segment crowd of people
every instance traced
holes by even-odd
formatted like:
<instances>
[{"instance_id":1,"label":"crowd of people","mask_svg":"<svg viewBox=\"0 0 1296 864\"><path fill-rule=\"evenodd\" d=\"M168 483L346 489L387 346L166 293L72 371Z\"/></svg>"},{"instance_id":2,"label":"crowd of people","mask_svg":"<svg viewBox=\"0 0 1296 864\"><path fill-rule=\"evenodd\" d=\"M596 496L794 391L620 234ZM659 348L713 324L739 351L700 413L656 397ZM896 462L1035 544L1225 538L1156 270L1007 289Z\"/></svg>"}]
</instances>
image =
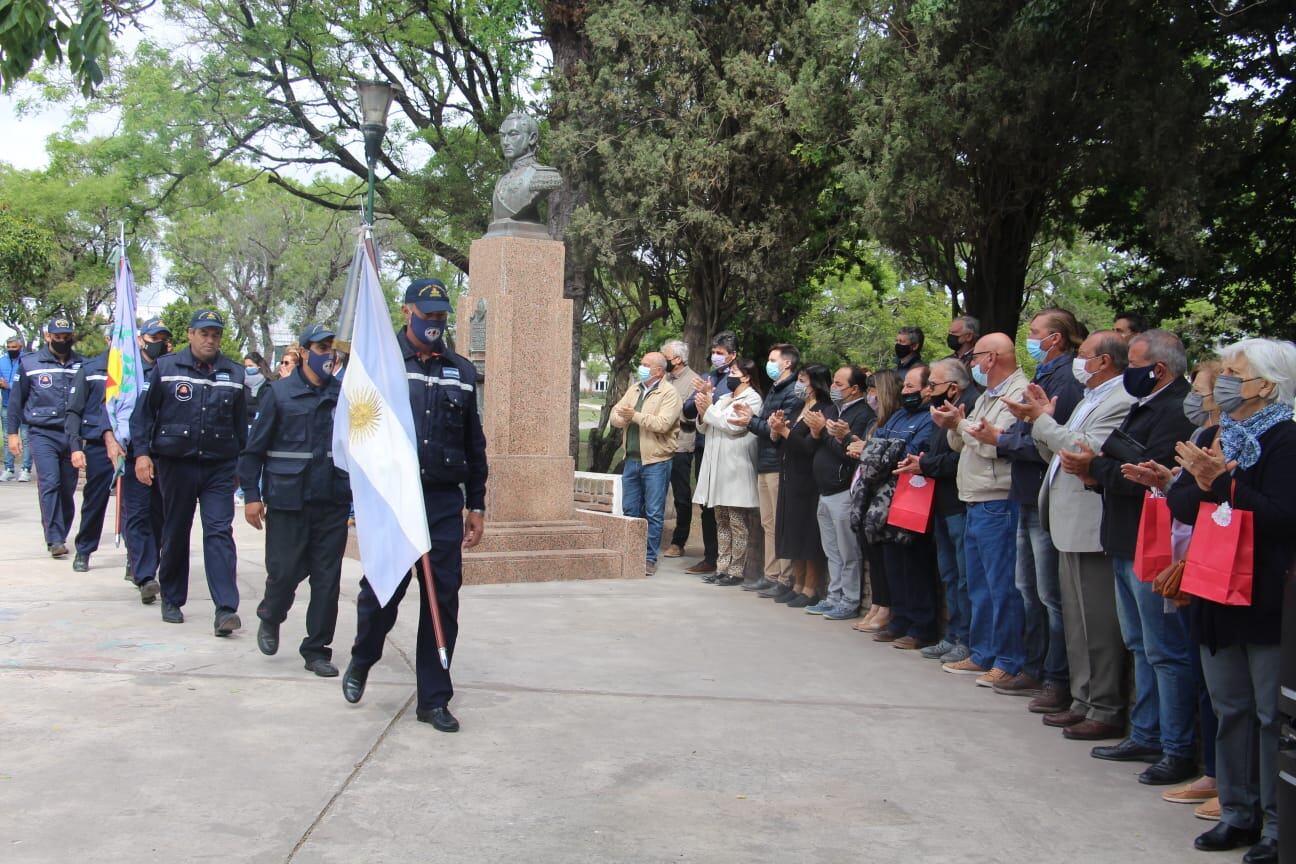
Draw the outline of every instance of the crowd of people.
<instances>
[{"instance_id":1,"label":"crowd of people","mask_svg":"<svg viewBox=\"0 0 1296 864\"><path fill-rule=\"evenodd\" d=\"M1131 313L1118 316L1114 328L1091 332L1068 310L1050 307L1032 316L1023 349L1035 366L1028 378L1010 334L981 332L978 320L964 315L950 322L943 359L924 360L925 333L905 326L896 334L894 369L806 364L793 344L771 345L763 363L739 355L733 332L715 334L705 376L690 370L687 344L675 339L642 357L636 381L613 409L612 424L625 430L623 512L648 520L647 573L655 573L659 556L682 557L698 505L705 554L685 572L833 621L847 621L876 642L934 662L996 695L1016 697L1066 740L1091 742L1094 759L1148 764L1137 779L1217 825L1194 839L1197 850L1249 848L1247 864L1278 861L1279 663L1284 585L1296 557L1296 344L1268 339L1244 339L1191 366L1181 339ZM1215 540L1192 545L1192 536L1231 526L1233 513L1249 513L1255 554L1226 560L1215 582L1198 584ZM661 550L668 494L677 513L673 532ZM1251 570L1250 597L1237 596L1232 581Z\"/></svg>"}]
</instances>

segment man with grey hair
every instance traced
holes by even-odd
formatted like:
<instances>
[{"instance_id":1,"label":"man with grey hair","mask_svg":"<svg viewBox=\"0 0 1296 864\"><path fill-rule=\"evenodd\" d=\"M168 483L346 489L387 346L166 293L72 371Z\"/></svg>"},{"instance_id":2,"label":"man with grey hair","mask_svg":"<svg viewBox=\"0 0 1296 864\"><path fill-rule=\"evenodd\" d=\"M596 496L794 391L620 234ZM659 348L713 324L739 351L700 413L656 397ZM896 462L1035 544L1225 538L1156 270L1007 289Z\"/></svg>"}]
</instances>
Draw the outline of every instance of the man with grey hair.
<instances>
[{"instance_id":1,"label":"man with grey hair","mask_svg":"<svg viewBox=\"0 0 1296 864\"><path fill-rule=\"evenodd\" d=\"M1117 611L1125 644L1134 655L1136 689L1129 736L1116 745L1094 747L1094 758L1154 763L1138 777L1143 784L1160 785L1187 781L1198 774L1194 745L1196 694L1189 633L1182 615L1166 612L1165 601L1134 573L1134 555L1146 488L1122 475L1122 465L1154 461L1173 468L1176 442L1188 440L1196 427L1184 416L1183 403L1191 387L1184 376L1188 362L1182 342L1173 333L1157 329L1136 335L1129 343L1127 368L1123 372L1123 387L1135 401L1122 424L1097 450L1085 443L1059 453L1062 468L1102 495L1104 508L1099 537L1115 577ZM1082 735L1065 728L1064 736L1092 741L1119 734L1119 727L1088 730Z\"/></svg>"},{"instance_id":2,"label":"man with grey hair","mask_svg":"<svg viewBox=\"0 0 1296 864\"><path fill-rule=\"evenodd\" d=\"M11 394L17 386L19 373L19 361L23 353L23 343L20 337L15 334L6 339L4 355L0 355L0 425L4 422L8 409ZM21 472L18 476L21 483L30 481L32 462L32 451L28 445L27 424L20 424L20 437L23 459ZM15 455L6 447L4 451L4 469L0 476L0 481L9 481L15 478Z\"/></svg>"},{"instance_id":3,"label":"man with grey hair","mask_svg":"<svg viewBox=\"0 0 1296 864\"><path fill-rule=\"evenodd\" d=\"M976 342L980 336L980 323L978 319L969 315L963 315L954 318L949 325L946 342L952 353L950 358L960 360L967 368L971 367L971 357Z\"/></svg>"},{"instance_id":4,"label":"man with grey hair","mask_svg":"<svg viewBox=\"0 0 1296 864\"><path fill-rule=\"evenodd\" d=\"M695 440L697 433L695 421L681 417L680 428L672 461L670 483L675 512L675 523L669 547L661 553L664 558L681 558L690 535L692 518L692 497L691 478L694 468ZM674 339L663 344L660 351L667 364L667 380L679 396L681 405L691 397L701 379L688 365L689 348L683 340Z\"/></svg>"}]
</instances>

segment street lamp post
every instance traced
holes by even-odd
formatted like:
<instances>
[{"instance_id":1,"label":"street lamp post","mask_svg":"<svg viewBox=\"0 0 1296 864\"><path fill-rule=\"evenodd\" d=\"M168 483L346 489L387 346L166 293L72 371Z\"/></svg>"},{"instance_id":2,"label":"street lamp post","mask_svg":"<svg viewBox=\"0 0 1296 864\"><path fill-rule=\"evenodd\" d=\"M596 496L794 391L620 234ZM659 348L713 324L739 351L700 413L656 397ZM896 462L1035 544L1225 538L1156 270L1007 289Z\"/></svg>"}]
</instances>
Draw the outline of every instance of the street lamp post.
<instances>
[{"instance_id":1,"label":"street lamp post","mask_svg":"<svg viewBox=\"0 0 1296 864\"><path fill-rule=\"evenodd\" d=\"M366 207L365 212L366 223L372 226L374 218L375 184L375 169L387 127L387 117L397 89L388 81L370 80L358 83L362 121L361 128L364 136L366 161L368 170Z\"/></svg>"}]
</instances>

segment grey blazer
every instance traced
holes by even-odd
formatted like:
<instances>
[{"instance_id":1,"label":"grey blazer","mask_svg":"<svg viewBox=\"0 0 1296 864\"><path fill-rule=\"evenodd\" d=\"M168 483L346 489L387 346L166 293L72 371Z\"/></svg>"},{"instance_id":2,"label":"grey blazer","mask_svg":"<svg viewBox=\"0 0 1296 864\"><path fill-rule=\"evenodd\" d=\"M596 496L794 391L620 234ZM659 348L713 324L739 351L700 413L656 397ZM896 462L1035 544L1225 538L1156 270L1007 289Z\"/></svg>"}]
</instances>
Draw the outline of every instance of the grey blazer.
<instances>
[{"instance_id":1,"label":"grey blazer","mask_svg":"<svg viewBox=\"0 0 1296 864\"><path fill-rule=\"evenodd\" d=\"M1058 461L1057 451L1073 449L1080 440L1086 442L1095 452L1099 451L1112 432L1119 427L1136 401L1121 384L1117 384L1084 419L1075 431L1059 424L1050 416L1044 415L1034 422L1032 434L1041 455L1050 464L1039 494L1039 510L1043 527L1049 531L1055 548L1062 553L1102 552L1100 532L1103 509L1103 496L1085 489L1079 478L1052 464ZM1074 411L1083 411L1083 401Z\"/></svg>"}]
</instances>

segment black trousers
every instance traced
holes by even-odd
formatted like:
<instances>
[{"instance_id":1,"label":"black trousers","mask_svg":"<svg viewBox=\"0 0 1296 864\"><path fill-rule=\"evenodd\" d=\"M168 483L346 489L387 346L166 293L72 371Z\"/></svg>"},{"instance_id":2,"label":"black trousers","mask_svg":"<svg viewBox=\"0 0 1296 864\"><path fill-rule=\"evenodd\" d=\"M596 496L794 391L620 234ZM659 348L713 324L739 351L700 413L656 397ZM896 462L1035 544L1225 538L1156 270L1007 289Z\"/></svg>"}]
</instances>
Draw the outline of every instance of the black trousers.
<instances>
[{"instance_id":1,"label":"black trousers","mask_svg":"<svg viewBox=\"0 0 1296 864\"><path fill-rule=\"evenodd\" d=\"M676 516L676 520L670 542L682 550L685 546L691 533L692 511L692 483L690 475L694 458L692 452L673 454L670 483Z\"/></svg>"},{"instance_id":2,"label":"black trousers","mask_svg":"<svg viewBox=\"0 0 1296 864\"><path fill-rule=\"evenodd\" d=\"M890 598L891 622L888 629L897 636L912 636L922 642L934 641L938 633L936 581L934 577L937 571L934 543L928 535L920 535L911 544L880 543Z\"/></svg>"},{"instance_id":3,"label":"black trousers","mask_svg":"<svg viewBox=\"0 0 1296 864\"><path fill-rule=\"evenodd\" d=\"M704 560L711 565L715 564L719 556L717 530L714 509L707 507L701 507L701 523L704 547ZM703 457L703 449L699 446L694 452L694 480L699 475Z\"/></svg>"},{"instance_id":4,"label":"black trousers","mask_svg":"<svg viewBox=\"0 0 1296 864\"><path fill-rule=\"evenodd\" d=\"M434 575L434 589L445 636L448 655L452 661L458 631L457 617L459 605L458 593L462 584L463 494L458 488L441 489L425 487L424 494L431 544L429 555ZM367 579L362 579L357 602L357 634L352 650L352 660L358 668L367 668L380 661L386 637L396 622L398 609L412 578L407 573L386 606L381 606ZM420 565L416 562L420 598L416 656L417 704L421 710L447 706L454 695L449 671L441 668Z\"/></svg>"},{"instance_id":5,"label":"black trousers","mask_svg":"<svg viewBox=\"0 0 1296 864\"><path fill-rule=\"evenodd\" d=\"M342 560L346 545L349 503L331 503L307 504L300 510L266 509L266 556L267 577L264 597L256 611L261 620L274 624L283 623L294 601L296 589L301 582L309 580L310 594L306 617L306 635L298 649L305 660L332 658L331 644L336 629Z\"/></svg>"},{"instance_id":6,"label":"black trousers","mask_svg":"<svg viewBox=\"0 0 1296 864\"><path fill-rule=\"evenodd\" d=\"M76 554L88 555L98 550L114 476L114 467L107 457L106 449L102 441L87 441L83 450L86 460L86 481L83 487L80 528L75 538ZM117 506L122 506L119 500Z\"/></svg>"},{"instance_id":7,"label":"black trousers","mask_svg":"<svg viewBox=\"0 0 1296 864\"><path fill-rule=\"evenodd\" d=\"M204 570L211 598L217 610L238 611L239 595L236 579L236 551L232 530L236 459L208 461L157 456L153 459L156 472L154 482L160 489L164 505L163 534L160 543L159 583L164 601L182 608L188 599L190 535L195 513L199 509L203 533Z\"/></svg>"},{"instance_id":8,"label":"black trousers","mask_svg":"<svg viewBox=\"0 0 1296 864\"><path fill-rule=\"evenodd\" d=\"M866 561L870 591L870 603L874 605L888 608L892 606L892 597L886 574L886 568L881 549L881 544L871 544L867 541L864 531L859 531L857 537L860 552L861 568Z\"/></svg>"}]
</instances>

